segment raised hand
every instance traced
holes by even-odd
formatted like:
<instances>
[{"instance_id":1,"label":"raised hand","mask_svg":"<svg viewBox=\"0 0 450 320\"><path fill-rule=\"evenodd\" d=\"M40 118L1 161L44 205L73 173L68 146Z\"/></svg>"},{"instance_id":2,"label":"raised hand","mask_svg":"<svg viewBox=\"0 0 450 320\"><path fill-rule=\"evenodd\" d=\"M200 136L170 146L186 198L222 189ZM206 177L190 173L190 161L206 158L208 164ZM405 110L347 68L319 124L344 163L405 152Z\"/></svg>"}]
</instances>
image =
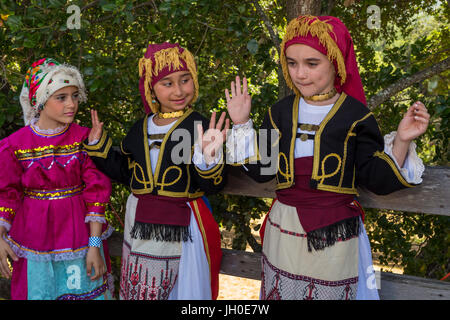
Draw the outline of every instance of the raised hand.
<instances>
[{"instance_id":1,"label":"raised hand","mask_svg":"<svg viewBox=\"0 0 450 320\"><path fill-rule=\"evenodd\" d=\"M104 123L99 121L97 111L93 109L91 109L91 114L92 128L89 134L88 138L90 143L97 140L97 141L101 138L102 134L103 126Z\"/></svg>"},{"instance_id":2,"label":"raised hand","mask_svg":"<svg viewBox=\"0 0 450 320\"><path fill-rule=\"evenodd\" d=\"M403 118L400 122L398 126L397 133L394 141L393 148L393 154L396 159L398 164L402 167L406 157L409 147L410 142L424 133L428 127L430 116L426 108L422 102L419 101L410 106Z\"/></svg>"},{"instance_id":3,"label":"raised hand","mask_svg":"<svg viewBox=\"0 0 450 320\"><path fill-rule=\"evenodd\" d=\"M397 131L398 138L402 141L409 142L413 140L423 134L427 129L430 117L428 113L426 108L422 102L418 101L413 104L408 110L399 124Z\"/></svg>"},{"instance_id":4,"label":"raised hand","mask_svg":"<svg viewBox=\"0 0 450 320\"><path fill-rule=\"evenodd\" d=\"M236 76L236 82L231 82L231 98L228 89L225 89L225 93L227 104L227 109L231 119L234 124L241 124L246 123L249 119L251 107L251 97L248 93L247 79L244 77L242 86L241 90L241 82L239 76Z\"/></svg>"},{"instance_id":5,"label":"raised hand","mask_svg":"<svg viewBox=\"0 0 450 320\"><path fill-rule=\"evenodd\" d=\"M223 144L226 139L227 130L229 129L230 125L229 119L225 119L226 113L223 111L216 125L216 112L213 112L209 125L209 128L204 134L202 124L197 125L198 138L197 142L201 147L204 158L207 164L211 164L214 160L219 149L222 148ZM224 123L225 121L225 127L222 129Z\"/></svg>"}]
</instances>

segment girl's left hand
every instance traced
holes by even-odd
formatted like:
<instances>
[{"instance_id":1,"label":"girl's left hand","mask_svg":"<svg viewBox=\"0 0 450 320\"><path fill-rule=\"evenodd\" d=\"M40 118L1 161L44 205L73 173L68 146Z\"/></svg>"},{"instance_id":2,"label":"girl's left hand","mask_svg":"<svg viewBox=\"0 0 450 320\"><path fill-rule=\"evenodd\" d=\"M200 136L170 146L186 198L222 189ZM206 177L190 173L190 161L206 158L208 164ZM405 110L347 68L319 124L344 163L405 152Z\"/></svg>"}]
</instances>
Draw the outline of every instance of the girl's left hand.
<instances>
[{"instance_id":1,"label":"girl's left hand","mask_svg":"<svg viewBox=\"0 0 450 320\"><path fill-rule=\"evenodd\" d=\"M397 138L404 142L410 142L424 133L428 127L430 116L426 108L422 102L417 101L410 107L400 122L398 126L397 133Z\"/></svg>"},{"instance_id":2,"label":"girl's left hand","mask_svg":"<svg viewBox=\"0 0 450 320\"><path fill-rule=\"evenodd\" d=\"M93 281L99 279L106 271L106 267L104 262L100 253L100 248L93 247L89 247L86 259L86 263L87 275L91 277L89 278ZM92 275L92 268L94 268L95 275Z\"/></svg>"},{"instance_id":3,"label":"girl's left hand","mask_svg":"<svg viewBox=\"0 0 450 320\"><path fill-rule=\"evenodd\" d=\"M208 164L212 163L215 158L218 151L222 146L225 140L227 132L230 126L229 118L225 120L226 113L224 111L221 115L216 125L216 112L213 112L210 122L209 129L203 134L203 128L200 123L197 127L198 137L198 141L201 146L202 152L206 162ZM222 128L224 123L225 121L225 126L223 130Z\"/></svg>"}]
</instances>

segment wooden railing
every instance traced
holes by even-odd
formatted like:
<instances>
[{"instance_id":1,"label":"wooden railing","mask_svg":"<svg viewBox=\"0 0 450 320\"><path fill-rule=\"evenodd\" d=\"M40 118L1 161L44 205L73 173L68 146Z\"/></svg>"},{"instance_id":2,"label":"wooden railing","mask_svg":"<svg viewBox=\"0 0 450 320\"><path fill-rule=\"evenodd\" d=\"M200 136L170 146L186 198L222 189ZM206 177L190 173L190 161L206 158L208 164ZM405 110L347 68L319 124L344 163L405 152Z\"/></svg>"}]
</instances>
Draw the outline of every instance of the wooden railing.
<instances>
[{"instance_id":1,"label":"wooden railing","mask_svg":"<svg viewBox=\"0 0 450 320\"><path fill-rule=\"evenodd\" d=\"M358 200L363 207L370 208L388 209L400 211L450 216L450 167L427 167L423 176L423 183L417 187L398 191L386 196L378 196L368 191L362 189L358 189L359 195ZM450 282L422 278L412 276L380 272L380 298L389 300L402 299L441 299L450 300ZM259 253L222 249L223 253L221 268L221 273L234 276L260 280L261 270L260 255ZM227 194L251 196L256 197L275 197L275 181L259 184L255 182L246 176L236 167L231 167L228 174L228 182L223 192ZM122 234L114 233L108 241L111 256L121 256L122 244ZM0 279L0 297L9 297L9 280Z\"/></svg>"}]
</instances>

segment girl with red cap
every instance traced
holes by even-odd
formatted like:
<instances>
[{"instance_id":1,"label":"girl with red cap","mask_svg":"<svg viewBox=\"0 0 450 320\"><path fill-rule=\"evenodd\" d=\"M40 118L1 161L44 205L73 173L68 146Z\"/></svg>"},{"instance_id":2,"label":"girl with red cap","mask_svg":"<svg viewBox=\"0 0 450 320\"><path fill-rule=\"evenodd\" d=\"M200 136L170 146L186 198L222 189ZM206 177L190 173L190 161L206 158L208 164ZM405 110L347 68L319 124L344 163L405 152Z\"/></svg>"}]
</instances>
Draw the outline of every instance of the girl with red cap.
<instances>
[{"instance_id":1,"label":"girl with red cap","mask_svg":"<svg viewBox=\"0 0 450 320\"><path fill-rule=\"evenodd\" d=\"M96 111L92 111L92 133L85 147L97 166L111 178L130 187L131 191L126 207L120 288L120 298L126 300L186 299L216 299L218 294L218 276L221 260L220 237L218 226L213 217L205 194L218 192L224 187L225 175L222 148L225 132L230 125L223 112L216 125L214 112L210 122L192 108L199 91L196 64L191 53L176 43L149 44L144 57L139 60L139 87L146 115L135 123L121 143L119 152L112 148L112 141L99 121ZM198 132L198 139L193 139ZM225 122L225 129L221 130Z\"/></svg>"},{"instance_id":2,"label":"girl with red cap","mask_svg":"<svg viewBox=\"0 0 450 320\"><path fill-rule=\"evenodd\" d=\"M295 92L277 103L268 110L261 127L275 133L256 136L249 118L251 102L245 77L242 87L238 76L231 84L231 95L225 90L228 111L234 125L227 143L227 160L242 166L247 174L261 183L276 178L276 197L261 229L262 249L262 276L261 299L378 299L369 242L363 224L363 210L355 199L358 185L380 195L419 184L425 167L417 156L413 140L423 134L428 126L429 114L421 102L415 103L407 110L396 131L382 138L374 116L366 106L366 100L358 69L351 36L343 23L338 18L327 16L301 16L289 22L281 47L280 61L286 83ZM274 171L267 173L271 161L276 163ZM265 146L269 146L268 150L261 150Z\"/></svg>"}]
</instances>

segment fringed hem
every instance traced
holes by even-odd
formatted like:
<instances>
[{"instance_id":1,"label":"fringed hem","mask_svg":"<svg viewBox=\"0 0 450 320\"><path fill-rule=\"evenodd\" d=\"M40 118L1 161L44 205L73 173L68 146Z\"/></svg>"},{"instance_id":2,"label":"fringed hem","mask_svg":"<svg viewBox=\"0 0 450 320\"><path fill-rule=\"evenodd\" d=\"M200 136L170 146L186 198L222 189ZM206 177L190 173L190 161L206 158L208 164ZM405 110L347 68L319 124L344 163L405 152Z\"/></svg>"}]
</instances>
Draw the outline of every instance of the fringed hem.
<instances>
[{"instance_id":1,"label":"fringed hem","mask_svg":"<svg viewBox=\"0 0 450 320\"><path fill-rule=\"evenodd\" d=\"M358 236L360 231L360 216L349 218L328 226L315 230L311 231L307 233L307 237L308 251L311 252L313 247L317 251L334 245L336 241L344 241Z\"/></svg>"},{"instance_id":2,"label":"fringed hem","mask_svg":"<svg viewBox=\"0 0 450 320\"><path fill-rule=\"evenodd\" d=\"M184 241L182 242L193 241L192 237L188 226L162 225L164 224L155 224L136 222L135 223L130 233L131 238L136 239L147 240L166 241L173 242L173 241L177 242Z\"/></svg>"}]
</instances>

